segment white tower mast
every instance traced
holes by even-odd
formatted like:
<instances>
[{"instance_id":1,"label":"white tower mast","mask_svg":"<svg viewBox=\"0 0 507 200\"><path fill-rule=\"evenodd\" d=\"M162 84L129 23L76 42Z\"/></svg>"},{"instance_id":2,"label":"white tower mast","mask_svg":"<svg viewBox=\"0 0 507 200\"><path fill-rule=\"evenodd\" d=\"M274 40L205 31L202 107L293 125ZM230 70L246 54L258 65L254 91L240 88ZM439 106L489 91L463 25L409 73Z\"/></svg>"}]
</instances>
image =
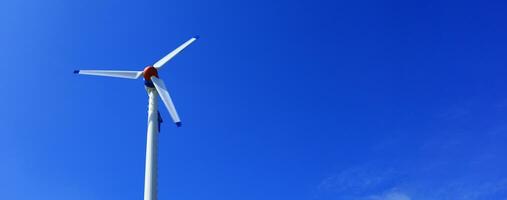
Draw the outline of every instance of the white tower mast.
<instances>
[{"instance_id":1,"label":"white tower mast","mask_svg":"<svg viewBox=\"0 0 507 200\"><path fill-rule=\"evenodd\" d=\"M158 184L157 180L158 174L158 141L159 133L158 126L159 128L158 109L158 93L155 88L146 87L147 92L149 97L148 112L148 119L147 136L146 151L145 174L144 196L144 200L157 200L157 188Z\"/></svg>"}]
</instances>

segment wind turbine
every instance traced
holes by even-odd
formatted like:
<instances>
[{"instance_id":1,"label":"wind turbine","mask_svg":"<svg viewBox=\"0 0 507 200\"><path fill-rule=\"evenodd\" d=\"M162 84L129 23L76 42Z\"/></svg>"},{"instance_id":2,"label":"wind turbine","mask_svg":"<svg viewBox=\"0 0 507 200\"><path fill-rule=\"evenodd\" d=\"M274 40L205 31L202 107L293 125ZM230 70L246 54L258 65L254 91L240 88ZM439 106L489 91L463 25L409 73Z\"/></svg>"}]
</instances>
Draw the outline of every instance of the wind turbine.
<instances>
[{"instance_id":1,"label":"wind turbine","mask_svg":"<svg viewBox=\"0 0 507 200\"><path fill-rule=\"evenodd\" d=\"M158 136L160 129L161 117L158 111L158 97L159 95L168 110L174 123L179 127L181 126L181 122L170 95L162 79L159 78L158 71L169 61L176 55L199 38L199 36L194 36L151 66L147 66L143 71L128 71L106 70L75 70L74 73L77 74L123 78L132 79L137 79L143 76L145 87L149 97L148 112L147 139L146 152L145 175L144 200L157 200L157 192L158 146Z\"/></svg>"}]
</instances>

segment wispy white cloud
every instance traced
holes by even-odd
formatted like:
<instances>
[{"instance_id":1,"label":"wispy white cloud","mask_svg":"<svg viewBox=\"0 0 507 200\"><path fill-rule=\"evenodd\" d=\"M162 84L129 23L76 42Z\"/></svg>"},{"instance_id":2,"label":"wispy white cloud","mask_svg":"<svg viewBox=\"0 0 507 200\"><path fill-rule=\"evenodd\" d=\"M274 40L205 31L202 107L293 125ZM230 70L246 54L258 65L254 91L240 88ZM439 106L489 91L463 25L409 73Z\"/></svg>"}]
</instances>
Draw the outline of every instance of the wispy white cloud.
<instances>
[{"instance_id":1,"label":"wispy white cloud","mask_svg":"<svg viewBox=\"0 0 507 200\"><path fill-rule=\"evenodd\" d=\"M431 127L427 127L424 131L406 130L407 134L401 135L394 134L388 138L378 141L377 145L372 152L373 156L367 158L367 163L352 165L324 178L318 186L317 199L322 200L332 199L351 200L408 200L417 199L466 200L499 199L507 200L507 172L503 169L507 168L507 163L503 159L507 152L503 141L507 141L507 126L505 117L488 120L483 116L492 115L505 116L500 114L507 110L507 99L500 103L502 104L486 107L478 107L476 102L466 102L458 104L434 117ZM480 124L480 128L469 124ZM408 134L412 137L404 137Z\"/></svg>"},{"instance_id":2,"label":"wispy white cloud","mask_svg":"<svg viewBox=\"0 0 507 200\"><path fill-rule=\"evenodd\" d=\"M367 197L366 200L410 200L413 199L406 194L398 191L388 191L381 195L375 195Z\"/></svg>"},{"instance_id":3,"label":"wispy white cloud","mask_svg":"<svg viewBox=\"0 0 507 200\"><path fill-rule=\"evenodd\" d=\"M346 200L406 200L408 196L397 189L394 189L400 181L400 177L401 173L395 168L383 166L383 167L365 164L367 165L358 166L343 170L338 173L331 175L326 178L319 184L317 194L317 199L337 199L335 198Z\"/></svg>"},{"instance_id":4,"label":"wispy white cloud","mask_svg":"<svg viewBox=\"0 0 507 200\"><path fill-rule=\"evenodd\" d=\"M365 165L344 170L336 174L331 175L322 181L318 187L320 191L328 192L341 193L347 193L362 194L366 192L383 191L394 186L390 182L398 176L395 170L391 169L382 168L382 170L376 170L380 168L375 168L369 165Z\"/></svg>"},{"instance_id":5,"label":"wispy white cloud","mask_svg":"<svg viewBox=\"0 0 507 200\"><path fill-rule=\"evenodd\" d=\"M418 166L412 165L408 171L406 167L392 168L373 164L353 167L329 176L320 183L315 199L367 200L401 200L424 199L434 199L451 200L455 199L466 200L493 199L507 199L507 177L484 177L486 172L478 173L481 171L469 170L463 172L474 172L477 174L459 173L455 173L451 176L441 174L443 169L453 169L455 165L447 163L436 167Z\"/></svg>"}]
</instances>

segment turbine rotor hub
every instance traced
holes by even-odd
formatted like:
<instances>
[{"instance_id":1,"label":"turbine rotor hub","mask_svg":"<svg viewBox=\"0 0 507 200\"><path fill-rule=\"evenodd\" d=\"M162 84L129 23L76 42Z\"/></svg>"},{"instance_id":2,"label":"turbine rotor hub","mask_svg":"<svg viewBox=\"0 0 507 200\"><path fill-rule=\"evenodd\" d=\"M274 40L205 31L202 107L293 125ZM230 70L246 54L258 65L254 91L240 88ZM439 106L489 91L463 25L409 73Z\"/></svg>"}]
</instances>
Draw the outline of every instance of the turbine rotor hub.
<instances>
[{"instance_id":1,"label":"turbine rotor hub","mask_svg":"<svg viewBox=\"0 0 507 200\"><path fill-rule=\"evenodd\" d=\"M151 81L151 77L154 76L158 78L158 72L156 68L152 66L148 66L144 69L143 73L144 79L148 81Z\"/></svg>"}]
</instances>

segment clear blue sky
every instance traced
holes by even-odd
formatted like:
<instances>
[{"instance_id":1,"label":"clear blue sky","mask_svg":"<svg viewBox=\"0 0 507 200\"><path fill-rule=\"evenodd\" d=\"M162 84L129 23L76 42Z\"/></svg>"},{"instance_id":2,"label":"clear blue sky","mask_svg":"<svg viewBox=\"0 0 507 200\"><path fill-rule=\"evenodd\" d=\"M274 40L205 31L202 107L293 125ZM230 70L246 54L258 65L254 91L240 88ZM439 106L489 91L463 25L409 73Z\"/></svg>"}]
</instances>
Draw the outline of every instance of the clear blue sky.
<instances>
[{"instance_id":1,"label":"clear blue sky","mask_svg":"<svg viewBox=\"0 0 507 200\"><path fill-rule=\"evenodd\" d=\"M181 129L169 123L163 124L160 140L159 199L203 200L340 200L507 199L507 79L507 6L506 2L438 1L323 1L319 0L195 1L33 1L25 2L6 0L0 2L0 92L0 199L85 199L142 199L146 132L147 98L142 81L73 75L73 69L113 69L140 70L153 63L193 35L200 34L200 39L168 64L160 74L170 89L184 125ZM167 110L162 110L163 117L170 122Z\"/></svg>"}]
</instances>

